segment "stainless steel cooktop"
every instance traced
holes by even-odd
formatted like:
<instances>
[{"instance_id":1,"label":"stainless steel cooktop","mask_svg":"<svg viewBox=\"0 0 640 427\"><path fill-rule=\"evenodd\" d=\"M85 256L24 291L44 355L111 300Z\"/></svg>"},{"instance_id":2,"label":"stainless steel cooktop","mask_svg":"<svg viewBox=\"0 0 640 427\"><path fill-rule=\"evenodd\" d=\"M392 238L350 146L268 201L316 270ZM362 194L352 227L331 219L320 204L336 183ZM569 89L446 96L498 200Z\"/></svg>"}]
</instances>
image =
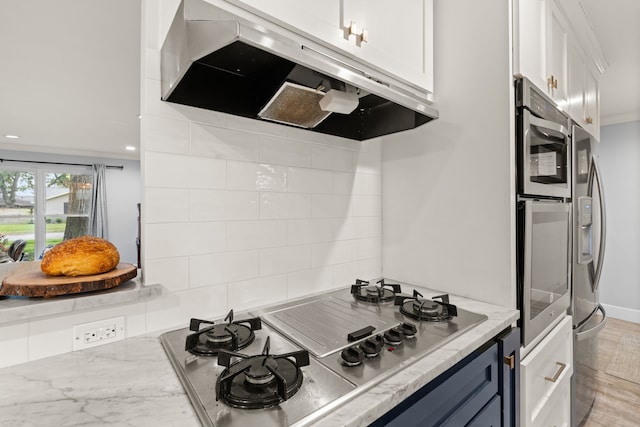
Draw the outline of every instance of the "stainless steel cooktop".
<instances>
[{"instance_id":1,"label":"stainless steel cooktop","mask_svg":"<svg viewBox=\"0 0 640 427\"><path fill-rule=\"evenodd\" d=\"M219 427L234 425L269 427L308 424L394 374L469 329L486 320L485 316L415 296L414 291L427 295L430 291L402 284L402 293L391 292L391 297L379 303L357 299L353 287L270 307L253 312L236 314L233 325L225 326L224 320L213 322L216 326L191 322L191 327L168 332L161 336L161 341L203 425ZM232 330L229 346L240 344L237 353L254 357L248 358L221 350L214 355L203 355L185 350L188 336L192 346L194 340L219 342L221 330ZM223 393L231 387L240 390L241 398L245 392L286 397L270 407L259 409L246 409L231 399L225 399ZM259 318L260 327L252 331L254 337L252 342L239 341L243 334L236 334L236 323L255 317ZM401 307L431 316L433 311L449 313L447 321L417 320L400 312ZM383 295L375 282L366 283L357 287L358 292ZM271 374L284 359L287 375ZM292 365L301 360L297 375ZM299 388L292 386L301 379ZM308 355L308 365L304 356L301 352Z\"/></svg>"}]
</instances>

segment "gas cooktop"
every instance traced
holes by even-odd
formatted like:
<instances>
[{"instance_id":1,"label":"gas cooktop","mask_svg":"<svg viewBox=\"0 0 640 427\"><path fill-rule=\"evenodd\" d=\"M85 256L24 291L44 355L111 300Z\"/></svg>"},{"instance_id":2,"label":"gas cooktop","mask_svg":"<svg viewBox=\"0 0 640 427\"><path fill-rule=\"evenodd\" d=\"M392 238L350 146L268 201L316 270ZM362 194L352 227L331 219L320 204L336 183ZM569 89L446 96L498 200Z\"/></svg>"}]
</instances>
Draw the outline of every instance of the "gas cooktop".
<instances>
[{"instance_id":1,"label":"gas cooktop","mask_svg":"<svg viewBox=\"0 0 640 427\"><path fill-rule=\"evenodd\" d=\"M466 331L485 320L486 316L463 310L450 303L448 294L427 299L422 296L430 291L404 285L359 280L348 288L235 316L232 310L224 320L214 322L192 318L188 327L162 334L161 342L203 425L219 427L236 425L268 427L272 426L305 425L314 421L332 409L345 403Z\"/></svg>"}]
</instances>

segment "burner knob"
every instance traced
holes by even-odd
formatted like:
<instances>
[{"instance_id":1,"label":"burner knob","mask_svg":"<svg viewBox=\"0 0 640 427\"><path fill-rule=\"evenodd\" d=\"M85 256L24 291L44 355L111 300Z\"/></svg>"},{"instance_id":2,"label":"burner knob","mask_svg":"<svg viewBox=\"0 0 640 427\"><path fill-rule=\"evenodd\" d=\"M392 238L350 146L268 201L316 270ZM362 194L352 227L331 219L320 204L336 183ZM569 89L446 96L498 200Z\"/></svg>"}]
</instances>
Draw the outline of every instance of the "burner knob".
<instances>
[{"instance_id":1,"label":"burner knob","mask_svg":"<svg viewBox=\"0 0 640 427\"><path fill-rule=\"evenodd\" d=\"M395 328L391 329L384 332L384 341L392 345L398 345L404 340L405 336L404 332L399 328Z\"/></svg>"},{"instance_id":2,"label":"burner knob","mask_svg":"<svg viewBox=\"0 0 640 427\"><path fill-rule=\"evenodd\" d=\"M413 337L417 334L417 329L415 325L411 323L406 322L401 325L400 324L400 328L406 337Z\"/></svg>"},{"instance_id":3,"label":"burner knob","mask_svg":"<svg viewBox=\"0 0 640 427\"><path fill-rule=\"evenodd\" d=\"M349 347L343 350L341 354L342 359L347 365L351 366L355 366L360 364L364 360L365 354L360 348L353 346L354 347Z\"/></svg>"},{"instance_id":4,"label":"burner knob","mask_svg":"<svg viewBox=\"0 0 640 427\"><path fill-rule=\"evenodd\" d=\"M360 344L360 348L364 353L366 357L373 357L377 356L380 352L382 348L383 344L383 338L380 336L374 336L376 337L369 338Z\"/></svg>"}]
</instances>

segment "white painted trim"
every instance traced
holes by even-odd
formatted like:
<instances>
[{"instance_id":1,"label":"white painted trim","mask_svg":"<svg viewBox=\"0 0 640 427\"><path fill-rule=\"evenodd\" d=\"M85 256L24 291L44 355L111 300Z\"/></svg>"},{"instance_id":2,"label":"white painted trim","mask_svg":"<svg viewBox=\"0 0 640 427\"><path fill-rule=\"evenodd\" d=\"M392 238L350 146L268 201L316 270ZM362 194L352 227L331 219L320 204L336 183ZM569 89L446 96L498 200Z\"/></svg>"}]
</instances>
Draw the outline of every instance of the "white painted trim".
<instances>
[{"instance_id":1,"label":"white painted trim","mask_svg":"<svg viewBox=\"0 0 640 427\"><path fill-rule=\"evenodd\" d=\"M616 115L606 116L601 116L601 123L600 121L601 126L611 125L616 124L635 121L640 120L640 111L635 111L633 112L625 113Z\"/></svg>"},{"instance_id":2,"label":"white painted trim","mask_svg":"<svg viewBox=\"0 0 640 427\"><path fill-rule=\"evenodd\" d=\"M605 304L601 304L605 310L608 316L614 318L640 324L640 310L617 306Z\"/></svg>"}]
</instances>

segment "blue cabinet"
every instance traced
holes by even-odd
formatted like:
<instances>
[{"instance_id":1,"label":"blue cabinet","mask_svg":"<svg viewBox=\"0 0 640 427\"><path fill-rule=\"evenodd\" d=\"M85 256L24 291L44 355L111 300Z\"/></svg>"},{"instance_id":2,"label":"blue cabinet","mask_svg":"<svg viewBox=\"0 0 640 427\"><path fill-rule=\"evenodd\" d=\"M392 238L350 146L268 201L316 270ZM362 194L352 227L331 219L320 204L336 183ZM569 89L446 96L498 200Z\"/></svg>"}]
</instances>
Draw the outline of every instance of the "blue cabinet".
<instances>
[{"instance_id":1,"label":"blue cabinet","mask_svg":"<svg viewBox=\"0 0 640 427\"><path fill-rule=\"evenodd\" d=\"M518 396L520 333L518 327L505 331L487 343L411 396L371 425L375 427L388 426L392 427L429 426L439 426L456 427L465 426L490 427L515 426L518 419Z\"/></svg>"}]
</instances>

